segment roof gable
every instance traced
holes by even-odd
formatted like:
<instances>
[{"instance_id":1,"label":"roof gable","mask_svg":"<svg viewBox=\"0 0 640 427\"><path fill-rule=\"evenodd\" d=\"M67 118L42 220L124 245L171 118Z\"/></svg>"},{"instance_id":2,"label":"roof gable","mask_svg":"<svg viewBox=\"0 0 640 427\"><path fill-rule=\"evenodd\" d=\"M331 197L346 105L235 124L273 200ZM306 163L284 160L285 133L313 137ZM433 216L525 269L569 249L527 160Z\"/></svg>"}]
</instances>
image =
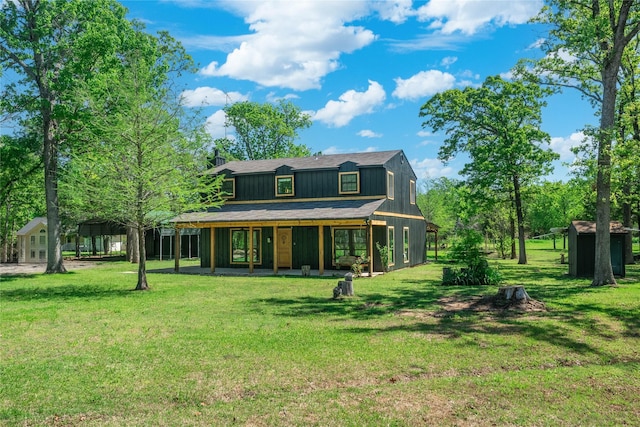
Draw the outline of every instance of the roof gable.
<instances>
[{"instance_id":1,"label":"roof gable","mask_svg":"<svg viewBox=\"0 0 640 427\"><path fill-rule=\"evenodd\" d=\"M19 230L18 230L16 234L19 235L26 235L30 233L33 229L42 224L42 225L47 226L47 218L45 217L36 217Z\"/></svg>"}]
</instances>

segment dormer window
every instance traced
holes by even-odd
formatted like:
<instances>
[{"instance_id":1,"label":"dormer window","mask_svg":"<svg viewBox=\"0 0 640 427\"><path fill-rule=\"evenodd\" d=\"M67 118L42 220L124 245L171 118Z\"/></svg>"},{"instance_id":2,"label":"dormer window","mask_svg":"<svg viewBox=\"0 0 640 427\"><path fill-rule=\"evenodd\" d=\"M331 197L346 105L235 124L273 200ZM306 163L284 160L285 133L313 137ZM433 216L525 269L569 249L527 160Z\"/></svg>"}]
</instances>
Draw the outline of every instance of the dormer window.
<instances>
[{"instance_id":1,"label":"dormer window","mask_svg":"<svg viewBox=\"0 0 640 427\"><path fill-rule=\"evenodd\" d=\"M235 178L229 178L223 180L222 184L220 189L222 197L226 199L230 199L235 198Z\"/></svg>"},{"instance_id":2,"label":"dormer window","mask_svg":"<svg viewBox=\"0 0 640 427\"><path fill-rule=\"evenodd\" d=\"M275 180L276 188L276 197L294 196L294 175L284 175L282 176L276 176Z\"/></svg>"},{"instance_id":3,"label":"dormer window","mask_svg":"<svg viewBox=\"0 0 640 427\"><path fill-rule=\"evenodd\" d=\"M339 175L339 194L355 194L360 192L359 177L359 172L340 172Z\"/></svg>"}]
</instances>

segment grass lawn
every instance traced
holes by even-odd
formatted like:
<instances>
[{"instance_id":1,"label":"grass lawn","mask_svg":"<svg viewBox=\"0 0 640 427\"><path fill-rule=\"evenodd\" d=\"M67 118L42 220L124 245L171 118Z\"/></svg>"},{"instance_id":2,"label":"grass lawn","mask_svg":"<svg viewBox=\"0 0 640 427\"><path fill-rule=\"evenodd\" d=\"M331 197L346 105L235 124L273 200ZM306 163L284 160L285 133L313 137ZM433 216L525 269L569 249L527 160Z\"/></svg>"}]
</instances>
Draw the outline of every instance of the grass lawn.
<instances>
[{"instance_id":1,"label":"grass lawn","mask_svg":"<svg viewBox=\"0 0 640 427\"><path fill-rule=\"evenodd\" d=\"M270 277L215 277L148 273L151 292L134 292L136 266L123 262L105 263L97 267L61 275L8 276L0 278L0 425L165 426L250 425L254 426L311 425L325 426L506 425L612 426L640 424L640 265L627 266L627 277L616 287L591 288L588 281L566 277L567 266L558 264L561 250L551 250L551 242L528 242L529 265L519 267L514 260L496 260L507 284L524 284L530 296L547 304L546 312L445 312L440 301L445 298L459 300L497 293L495 287L440 287L443 264L436 263L354 281L355 298L331 300L336 278ZM151 261L148 269L172 266L172 261Z\"/></svg>"}]
</instances>

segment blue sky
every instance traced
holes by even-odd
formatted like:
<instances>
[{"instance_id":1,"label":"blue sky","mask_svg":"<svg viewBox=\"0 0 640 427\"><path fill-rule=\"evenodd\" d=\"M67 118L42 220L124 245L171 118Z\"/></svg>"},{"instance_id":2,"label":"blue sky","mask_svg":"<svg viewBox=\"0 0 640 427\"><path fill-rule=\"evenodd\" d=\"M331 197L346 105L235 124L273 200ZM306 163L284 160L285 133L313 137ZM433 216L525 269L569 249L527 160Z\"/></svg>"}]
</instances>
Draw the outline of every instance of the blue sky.
<instances>
[{"instance_id":1,"label":"blue sky","mask_svg":"<svg viewBox=\"0 0 640 427\"><path fill-rule=\"evenodd\" d=\"M299 142L325 154L403 149L420 179L444 177L457 178L464 161L462 157L444 166L436 157L443 137L421 127L420 108L433 94L449 89L481 84L487 76L508 73L520 58L536 58L542 54L535 46L547 34L544 27L526 22L542 8L539 0L433 0L421 2L395 1L318 0L314 1L211 1L199 0L153 1L134 0L120 2L129 9L128 17L143 21L150 32L166 30L183 44L198 65L199 71L184 81L184 98L190 106L203 107L208 132L215 138L233 134L233 129L224 129L224 103L248 100L261 103L287 98L313 117L313 127L301 132ZM597 124L591 105L576 93L568 91L549 98L543 117L543 129L552 136L552 148L562 156L551 179L568 180L568 167L561 165L574 160L569 148L582 140L581 129L588 124Z\"/></svg>"}]
</instances>

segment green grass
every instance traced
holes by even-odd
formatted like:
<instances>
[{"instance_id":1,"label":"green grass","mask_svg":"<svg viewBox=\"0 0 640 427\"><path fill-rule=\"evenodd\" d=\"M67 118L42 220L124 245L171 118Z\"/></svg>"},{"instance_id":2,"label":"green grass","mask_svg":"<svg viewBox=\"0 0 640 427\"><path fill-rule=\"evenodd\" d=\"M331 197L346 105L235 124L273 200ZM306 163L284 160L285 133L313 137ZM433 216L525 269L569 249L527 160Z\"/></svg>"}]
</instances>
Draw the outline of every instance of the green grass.
<instances>
[{"instance_id":1,"label":"green grass","mask_svg":"<svg viewBox=\"0 0 640 427\"><path fill-rule=\"evenodd\" d=\"M358 426L367 425L413 426L418 425L640 425L640 265L627 266L627 277L616 287L592 288L588 281L566 277L567 266L558 264L561 250L551 250L551 242L528 242L530 265L520 266L511 260L494 260L509 284L524 284L531 297L545 302L548 312L443 312L440 298L466 299L496 293L497 287L444 287L439 285L443 264L434 263L373 278L355 279L356 298L331 300L336 278L268 277L215 277L148 273L151 292L134 292L136 266L122 262L104 263L95 268L52 276L1 277L0 291L0 425L161 425L278 425ZM172 266L172 261L150 261L149 269Z\"/></svg>"}]
</instances>

